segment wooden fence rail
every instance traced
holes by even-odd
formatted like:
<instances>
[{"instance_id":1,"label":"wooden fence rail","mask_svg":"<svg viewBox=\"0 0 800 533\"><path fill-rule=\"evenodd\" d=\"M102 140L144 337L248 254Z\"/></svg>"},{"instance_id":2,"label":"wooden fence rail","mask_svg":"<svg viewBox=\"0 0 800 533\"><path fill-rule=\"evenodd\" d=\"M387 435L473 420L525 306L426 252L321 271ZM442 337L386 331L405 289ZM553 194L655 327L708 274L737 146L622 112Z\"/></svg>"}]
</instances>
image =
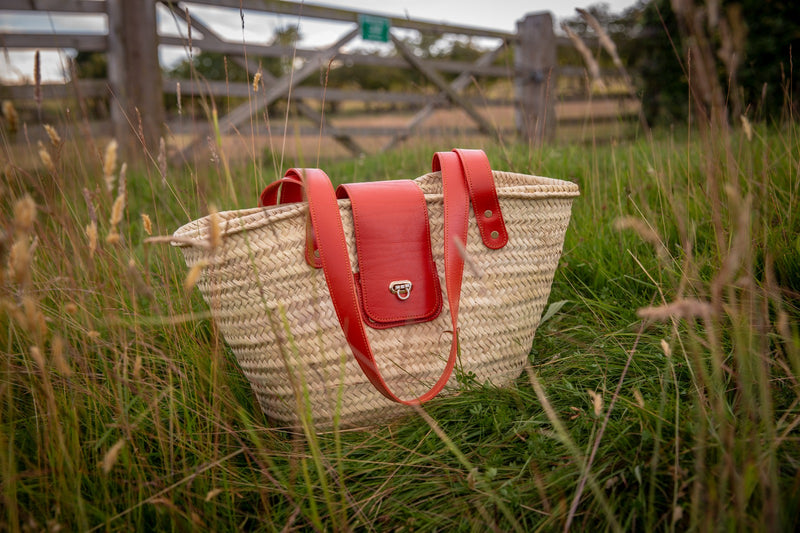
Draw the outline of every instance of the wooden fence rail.
<instances>
[{"instance_id":1,"label":"wooden fence rail","mask_svg":"<svg viewBox=\"0 0 800 533\"><path fill-rule=\"evenodd\" d=\"M109 33L38 35L11 33L0 35L0 46L9 49L67 49L108 53L108 80L76 80L62 85L44 86L44 97L85 96L109 96L113 133L123 146L142 142L155 151L166 126L163 94L180 91L184 95L197 94L248 98L218 119L219 134L238 130L271 103L291 96L293 107L314 125L316 131L330 136L355 155L365 152L356 137L366 134L390 136L386 149L414 134L436 109L449 106L464 111L476 130L489 137L510 133L487 120L486 111L489 106L514 106L516 133L535 144L554 139L556 118L554 108L558 76L584 76L583 68L556 66L556 46L571 46L568 39L555 37L550 13L529 14L520 20L515 33L402 18L319 5L272 0L193 0L187 3L162 0L4 0L0 10L33 10L65 13L106 14ZM213 6L353 24L336 42L323 49L311 50L284 46L235 43L224 38L211 24L190 14L195 5ZM474 62L421 59L394 33L388 35L398 55L388 57L341 51L343 47L361 35L358 18L365 15L375 17L398 29L494 39L497 44ZM250 83L163 79L158 61L158 45L222 53L246 69L251 78L261 71L264 90L255 97ZM326 68L342 65L366 65L416 70L436 90L432 93L349 90L298 85L304 80ZM324 114L306 102L323 100L327 102L355 101L405 104L420 108L402 128L335 128ZM481 98L467 97L462 93L477 77L513 80L514 97ZM182 26L179 37L156 34L156 3L165 6ZM277 78L259 68L258 57L259 58L295 58L293 71ZM33 95L30 86L6 86L0 94L3 98L22 99ZM183 147L184 152L204 147L211 130L195 130L195 136ZM514 65L496 65L496 58L509 47L514 50ZM443 74L459 74L449 82ZM168 125L173 132L181 128L179 124Z\"/></svg>"}]
</instances>

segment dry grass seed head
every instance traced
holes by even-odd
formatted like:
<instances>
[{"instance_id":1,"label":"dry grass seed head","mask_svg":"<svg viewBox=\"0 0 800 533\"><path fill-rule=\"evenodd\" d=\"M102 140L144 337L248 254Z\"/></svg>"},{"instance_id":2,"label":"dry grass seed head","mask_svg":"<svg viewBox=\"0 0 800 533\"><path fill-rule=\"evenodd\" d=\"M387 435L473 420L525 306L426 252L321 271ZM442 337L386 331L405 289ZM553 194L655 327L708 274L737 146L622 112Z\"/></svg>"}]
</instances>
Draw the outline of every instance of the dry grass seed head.
<instances>
[{"instance_id":1,"label":"dry grass seed head","mask_svg":"<svg viewBox=\"0 0 800 533\"><path fill-rule=\"evenodd\" d=\"M123 162L120 169L118 184L117 189L117 196L126 196L127 174L127 163Z\"/></svg>"},{"instance_id":2,"label":"dry grass seed head","mask_svg":"<svg viewBox=\"0 0 800 533\"><path fill-rule=\"evenodd\" d=\"M203 269L208 265L208 261L200 261L192 266L187 275L184 281L183 285L186 292L189 292L196 284L199 279Z\"/></svg>"},{"instance_id":3,"label":"dry grass seed head","mask_svg":"<svg viewBox=\"0 0 800 533\"><path fill-rule=\"evenodd\" d=\"M144 135L143 122L141 113L138 107L133 107L136 115L138 127L137 132L138 136L138 140L142 143L144 143L145 136Z\"/></svg>"},{"instance_id":4,"label":"dry grass seed head","mask_svg":"<svg viewBox=\"0 0 800 533\"><path fill-rule=\"evenodd\" d=\"M259 91L259 87L262 77L262 73L260 69L258 70L254 76L253 81L253 88L254 92L258 92Z\"/></svg>"},{"instance_id":5,"label":"dry grass seed head","mask_svg":"<svg viewBox=\"0 0 800 533\"><path fill-rule=\"evenodd\" d=\"M138 381L141 380L142 364L142 358L141 354L137 354L134 363L133 371L132 372L134 380Z\"/></svg>"},{"instance_id":6,"label":"dry grass seed head","mask_svg":"<svg viewBox=\"0 0 800 533\"><path fill-rule=\"evenodd\" d=\"M2 112L7 124L7 128L10 133L13 134L17 132L19 128L19 116L14 106L12 101L8 100L4 100L2 104Z\"/></svg>"},{"instance_id":7,"label":"dry grass seed head","mask_svg":"<svg viewBox=\"0 0 800 533\"><path fill-rule=\"evenodd\" d=\"M108 451L105 455L100 465L102 470L105 474L109 473L116 463L119 457L121 451L125 443L125 439L119 439Z\"/></svg>"},{"instance_id":8,"label":"dry grass seed head","mask_svg":"<svg viewBox=\"0 0 800 533\"><path fill-rule=\"evenodd\" d=\"M468 252L465 245L457 235L453 240L453 241L459 254L464 261L464 265L469 269L476 278L482 279L486 276L483 270Z\"/></svg>"},{"instance_id":9,"label":"dry grass seed head","mask_svg":"<svg viewBox=\"0 0 800 533\"><path fill-rule=\"evenodd\" d=\"M25 286L30 280L31 252L30 241L26 238L22 238L15 241L12 245L9 254L9 268L10 278L19 286Z\"/></svg>"},{"instance_id":10,"label":"dry grass seed head","mask_svg":"<svg viewBox=\"0 0 800 533\"><path fill-rule=\"evenodd\" d=\"M669 254L660 236L648 225L642 220L638 218L630 216L625 216L617 219L614 223L614 228L619 231L626 230L631 230L638 235L641 239L650 244L654 247L658 258L663 262L669 261Z\"/></svg>"},{"instance_id":11,"label":"dry grass seed head","mask_svg":"<svg viewBox=\"0 0 800 533\"><path fill-rule=\"evenodd\" d=\"M125 197L124 193L118 195L115 200L113 204L109 223L113 227L117 226L121 222L123 214L125 202Z\"/></svg>"},{"instance_id":12,"label":"dry grass seed head","mask_svg":"<svg viewBox=\"0 0 800 533\"><path fill-rule=\"evenodd\" d=\"M617 47L613 41L594 16L584 9L576 8L576 10L591 28L594 30L598 40L601 45L612 57L616 63L618 59Z\"/></svg>"},{"instance_id":13,"label":"dry grass seed head","mask_svg":"<svg viewBox=\"0 0 800 533\"><path fill-rule=\"evenodd\" d=\"M743 130L748 141L752 141L753 133L752 125L748 119L745 115L741 115L740 118L742 125Z\"/></svg>"},{"instance_id":14,"label":"dry grass seed head","mask_svg":"<svg viewBox=\"0 0 800 533\"><path fill-rule=\"evenodd\" d=\"M667 358L671 357L672 353L671 348L669 344L665 339L661 339L660 343L661 345L662 350Z\"/></svg>"},{"instance_id":15,"label":"dry grass seed head","mask_svg":"<svg viewBox=\"0 0 800 533\"><path fill-rule=\"evenodd\" d=\"M57 149L61 146L63 142L62 139L55 128L49 124L45 124L44 128L50 140L52 146Z\"/></svg>"},{"instance_id":16,"label":"dry grass seed head","mask_svg":"<svg viewBox=\"0 0 800 533\"><path fill-rule=\"evenodd\" d=\"M587 390L587 392L590 397L592 401L593 407L593 411L596 416L600 416L602 413L604 403L602 395L596 392L591 390Z\"/></svg>"},{"instance_id":17,"label":"dry grass seed head","mask_svg":"<svg viewBox=\"0 0 800 533\"><path fill-rule=\"evenodd\" d=\"M125 200L125 195L124 192L118 195L112 207L112 210L110 218L110 227L109 232L106 238L106 242L109 244L116 244L120 242L120 235L118 231L118 226L122 219L124 210Z\"/></svg>"},{"instance_id":18,"label":"dry grass seed head","mask_svg":"<svg viewBox=\"0 0 800 533\"><path fill-rule=\"evenodd\" d=\"M143 213L140 214L142 220L143 226L143 228L145 232L148 236L152 235L152 223L150 218L147 214Z\"/></svg>"},{"instance_id":19,"label":"dry grass seed head","mask_svg":"<svg viewBox=\"0 0 800 533\"><path fill-rule=\"evenodd\" d=\"M0 298L0 310L10 317L14 322L21 325L24 324L25 320L24 316L18 305L13 301L7 298Z\"/></svg>"},{"instance_id":20,"label":"dry grass seed head","mask_svg":"<svg viewBox=\"0 0 800 533\"><path fill-rule=\"evenodd\" d=\"M118 244L122 238L116 228L112 228L107 235L105 240L107 244L112 245Z\"/></svg>"},{"instance_id":21,"label":"dry grass seed head","mask_svg":"<svg viewBox=\"0 0 800 533\"><path fill-rule=\"evenodd\" d=\"M27 194L15 202L13 210L14 216L14 222L15 232L18 238L22 236L27 236L32 233L37 213L36 204L30 195Z\"/></svg>"},{"instance_id":22,"label":"dry grass seed head","mask_svg":"<svg viewBox=\"0 0 800 533\"><path fill-rule=\"evenodd\" d=\"M25 320L24 329L30 334L36 336L45 336L47 332L46 318L40 309L37 301L31 295L25 295L22 299L22 308Z\"/></svg>"},{"instance_id":23,"label":"dry grass seed head","mask_svg":"<svg viewBox=\"0 0 800 533\"><path fill-rule=\"evenodd\" d=\"M601 77L599 64L595 59L591 51L577 34L566 24L562 22L561 27L572 42L575 48L583 58L586 67L590 75L592 86L601 90L606 90L605 85Z\"/></svg>"},{"instance_id":24,"label":"dry grass seed head","mask_svg":"<svg viewBox=\"0 0 800 533\"><path fill-rule=\"evenodd\" d=\"M162 183L166 184L167 166L167 158L165 141L163 137L161 137L159 143L159 151L157 160L158 164L159 171L162 181Z\"/></svg>"},{"instance_id":25,"label":"dry grass seed head","mask_svg":"<svg viewBox=\"0 0 800 533\"><path fill-rule=\"evenodd\" d=\"M205 502L208 502L215 497L223 492L222 489L216 488L207 492L205 499Z\"/></svg>"},{"instance_id":26,"label":"dry grass seed head","mask_svg":"<svg viewBox=\"0 0 800 533\"><path fill-rule=\"evenodd\" d=\"M63 376L67 377L71 376L73 372L67 361L64 353L65 351L65 342L60 335L55 335L51 342L51 352L53 364L58 372Z\"/></svg>"},{"instance_id":27,"label":"dry grass seed head","mask_svg":"<svg viewBox=\"0 0 800 533\"><path fill-rule=\"evenodd\" d=\"M207 143L210 154L210 161L216 165L219 165L220 161L220 157L217 148L216 144L213 139L209 136L207 136Z\"/></svg>"},{"instance_id":28,"label":"dry grass seed head","mask_svg":"<svg viewBox=\"0 0 800 533\"><path fill-rule=\"evenodd\" d=\"M645 402L643 397L641 393L638 388L634 388L633 391L633 395L636 402L639 407L643 409L645 406Z\"/></svg>"},{"instance_id":29,"label":"dry grass seed head","mask_svg":"<svg viewBox=\"0 0 800 533\"><path fill-rule=\"evenodd\" d=\"M87 188L83 188L83 195L86 202L90 220L96 224L97 224L97 217L96 210L94 204L92 200L92 196L90 192Z\"/></svg>"},{"instance_id":30,"label":"dry grass seed head","mask_svg":"<svg viewBox=\"0 0 800 533\"><path fill-rule=\"evenodd\" d=\"M37 346L29 346L29 351L31 358L37 366L41 369L45 369L46 364L45 359L43 355Z\"/></svg>"},{"instance_id":31,"label":"dry grass seed head","mask_svg":"<svg viewBox=\"0 0 800 533\"><path fill-rule=\"evenodd\" d=\"M40 159L47 170L49 172L52 174L56 174L56 167L49 152L42 142L38 140L38 152Z\"/></svg>"},{"instance_id":32,"label":"dry grass seed head","mask_svg":"<svg viewBox=\"0 0 800 533\"><path fill-rule=\"evenodd\" d=\"M89 250L90 254L90 258L93 258L97 249L98 239L98 231L96 221L92 221L86 226L85 230L88 240Z\"/></svg>"},{"instance_id":33,"label":"dry grass seed head","mask_svg":"<svg viewBox=\"0 0 800 533\"><path fill-rule=\"evenodd\" d=\"M112 139L107 146L104 154L103 163L103 172L108 192L112 192L114 187L114 175L116 170L117 160L118 144L116 140Z\"/></svg>"},{"instance_id":34,"label":"dry grass seed head","mask_svg":"<svg viewBox=\"0 0 800 533\"><path fill-rule=\"evenodd\" d=\"M709 319L713 314L713 307L709 302L688 298L677 300L664 306L652 307L645 307L637 310L637 314L640 318L661 321L666 321L673 318L694 319Z\"/></svg>"}]
</instances>

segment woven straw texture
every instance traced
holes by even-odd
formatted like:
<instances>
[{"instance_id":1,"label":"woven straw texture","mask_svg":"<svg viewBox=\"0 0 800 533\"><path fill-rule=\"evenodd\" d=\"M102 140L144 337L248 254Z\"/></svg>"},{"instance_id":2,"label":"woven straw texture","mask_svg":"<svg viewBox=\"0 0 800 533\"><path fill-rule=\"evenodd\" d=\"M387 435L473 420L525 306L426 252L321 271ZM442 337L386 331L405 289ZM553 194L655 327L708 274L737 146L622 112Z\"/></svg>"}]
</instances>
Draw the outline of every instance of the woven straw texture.
<instances>
[{"instance_id":1,"label":"woven straw texture","mask_svg":"<svg viewBox=\"0 0 800 533\"><path fill-rule=\"evenodd\" d=\"M211 220L209 216L184 225L173 234L190 268L201 261L207 263L198 285L226 342L231 347L265 414L282 426L299 427L304 416L320 431L332 428L335 418L341 428L375 425L408 412L410 408L386 399L369 383L351 354L335 314L322 270L309 267L304 259L307 204L299 204L225 212L216 215L223 241L214 249L210 248ZM560 256L573 198L580 194L575 183L534 176L493 171L497 191L510 242L498 251L484 247L471 212L459 315L460 357L445 392L456 390L460 380L468 379L503 387L519 376L526 362ZM366 328L380 370L391 389L402 398L413 398L428 390L442 373L449 350L452 326L446 296L441 316L430 322L381 330ZM445 287L443 257L443 202L441 176L437 171L415 180L424 192L429 212L432 249L443 291ZM358 270L349 200L338 201L353 269Z\"/></svg>"}]
</instances>

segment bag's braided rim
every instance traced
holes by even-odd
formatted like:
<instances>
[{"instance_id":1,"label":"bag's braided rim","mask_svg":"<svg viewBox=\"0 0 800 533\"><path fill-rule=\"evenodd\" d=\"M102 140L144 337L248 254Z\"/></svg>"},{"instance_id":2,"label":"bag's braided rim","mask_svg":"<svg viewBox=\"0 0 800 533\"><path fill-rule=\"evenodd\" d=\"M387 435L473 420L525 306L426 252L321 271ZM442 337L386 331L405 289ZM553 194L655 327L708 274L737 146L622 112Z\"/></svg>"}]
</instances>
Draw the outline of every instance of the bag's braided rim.
<instances>
[{"instance_id":1,"label":"bag's braided rim","mask_svg":"<svg viewBox=\"0 0 800 533\"><path fill-rule=\"evenodd\" d=\"M534 199L541 198L571 198L579 196L579 187L574 183L550 178L500 171L493 171L498 194L506 198ZM305 203L283 205L266 208L253 208L217 213L221 220L223 236L242 231L254 230L266 224L271 224L284 218L295 216L298 210L305 210ZM203 240L208 238L208 221L206 217L186 224L175 232L176 237ZM442 194L441 172L427 174L416 179L428 199ZM173 244L179 247L192 246L186 242L177 242ZM349 200L339 200L340 206L349 206Z\"/></svg>"},{"instance_id":2,"label":"bag's braided rim","mask_svg":"<svg viewBox=\"0 0 800 533\"><path fill-rule=\"evenodd\" d=\"M329 296L322 271L310 268L304 259L306 204L290 205L219 213L223 232L222 245L215 250L208 249L209 217L193 221L175 232L189 267L205 260L208 264L198 284L227 343L234 352L265 413L280 423L298 426L300 413L308 413L319 430L329 429L337 413L342 427L369 425L403 414L409 409L386 399L371 386L350 354ZM547 299L569 219L572 198L579 194L576 184L547 178L494 171L501 207L509 234L509 244L501 250L488 250L482 243L475 223L470 225L466 248L467 260L462 285L459 324L460 360L449 389L466 380L505 386L519 375L528 357L535 330ZM367 330L382 374L395 392L409 398L426 390L440 374L449 348L450 317L446 302L442 315L435 321L385 330ZM425 194L429 210L433 254L443 286L443 202L438 172L417 179ZM348 201L342 200L340 210L354 269L358 267L352 235L352 220Z\"/></svg>"}]
</instances>

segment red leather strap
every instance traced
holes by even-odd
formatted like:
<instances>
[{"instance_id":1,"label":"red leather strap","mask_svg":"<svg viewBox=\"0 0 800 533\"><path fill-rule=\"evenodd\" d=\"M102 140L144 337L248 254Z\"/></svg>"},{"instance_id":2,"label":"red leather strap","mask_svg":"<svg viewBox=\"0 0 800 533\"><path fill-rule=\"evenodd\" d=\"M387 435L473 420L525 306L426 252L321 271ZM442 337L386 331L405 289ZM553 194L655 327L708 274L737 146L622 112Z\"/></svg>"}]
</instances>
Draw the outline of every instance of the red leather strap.
<instances>
[{"instance_id":1,"label":"red leather strap","mask_svg":"<svg viewBox=\"0 0 800 533\"><path fill-rule=\"evenodd\" d=\"M453 151L460 163L458 171L463 172L469 191L469 195L482 240L489 249L499 249L507 244L508 237L497 196L491 169L488 159L482 150L474 150L454 149ZM432 168L434 172L442 170L441 161L434 157Z\"/></svg>"},{"instance_id":2,"label":"red leather strap","mask_svg":"<svg viewBox=\"0 0 800 533\"><path fill-rule=\"evenodd\" d=\"M454 332L456 331L464 262L456 239L460 240L460 245L466 246L467 233L468 227L469 203L468 190L458 157L453 152L438 152L433 155L432 168L436 171L441 170L443 183L444 197L444 256L446 288ZM450 295L457 295L453 299Z\"/></svg>"},{"instance_id":3,"label":"red leather strap","mask_svg":"<svg viewBox=\"0 0 800 533\"><path fill-rule=\"evenodd\" d=\"M450 353L443 372L431 389L418 397L410 400L401 399L392 392L381 376L367 338L357 296L336 197L332 185L324 172L318 169L290 169L286 175L302 181L309 203L310 218L318 241L323 270L340 325L357 362L366 376L376 389L389 399L408 405L420 404L433 398L441 392L452 374L458 355L458 339L457 319L464 260L458 252L455 240L466 242L469 201L466 184L455 154L445 153L443 175L445 194L445 243L453 243L445 248L445 273L452 325L452 341Z\"/></svg>"},{"instance_id":4,"label":"red leather strap","mask_svg":"<svg viewBox=\"0 0 800 533\"><path fill-rule=\"evenodd\" d=\"M259 201L259 207L275 206L280 204L295 203L303 201L303 192L302 185L295 177L286 176L268 185L262 192Z\"/></svg>"},{"instance_id":5,"label":"red leather strap","mask_svg":"<svg viewBox=\"0 0 800 533\"><path fill-rule=\"evenodd\" d=\"M478 149L453 149L460 163L460 169L455 166L449 172L463 174L467 186L475 217L484 245L491 249L500 249L508 243L508 235L497 196L490 164L485 153ZM267 186L262 193L259 206L269 206L304 201L302 184L297 178L288 174L285 177ZM307 263L316 268L322 268L313 227L309 226L307 230L307 242L305 255ZM438 158L434 156L432 168L434 172L442 169Z\"/></svg>"},{"instance_id":6,"label":"red leather strap","mask_svg":"<svg viewBox=\"0 0 800 533\"><path fill-rule=\"evenodd\" d=\"M508 241L508 236L498 199L490 165L486 154L481 150L454 149L461 162L469 189L474 213L483 242L489 249L498 249L504 247Z\"/></svg>"},{"instance_id":7,"label":"red leather strap","mask_svg":"<svg viewBox=\"0 0 800 533\"><path fill-rule=\"evenodd\" d=\"M392 393L380 373L368 340L355 286L336 195L327 174L318 169L290 169L282 180L266 188L261 196L261 206L301 201L304 190L309 206L307 233L306 260L310 265L322 267L340 325L359 366L376 389L389 399L408 405L420 404L433 398L441 392L451 376L458 354L458 317L464 261L459 246L466 246L470 200L471 198L483 241L488 248L499 248L505 245L508 238L497 198L490 167L485 155L481 150L455 150L451 152L436 152L432 164L433 171L442 171L444 195L444 261L445 279L452 326L452 340L450 353L442 374L430 390L414 399L404 400ZM318 244L319 258L312 255Z\"/></svg>"},{"instance_id":8,"label":"red leather strap","mask_svg":"<svg viewBox=\"0 0 800 533\"><path fill-rule=\"evenodd\" d=\"M284 177L270 184L262 191L259 201L259 207L266 207L291 203L298 203L304 200L303 192L304 192L302 180L297 175L292 173L292 168ZM320 258L316 238L313 227L307 219L306 236L305 257L307 264L315 268L322 268L322 264Z\"/></svg>"}]
</instances>

